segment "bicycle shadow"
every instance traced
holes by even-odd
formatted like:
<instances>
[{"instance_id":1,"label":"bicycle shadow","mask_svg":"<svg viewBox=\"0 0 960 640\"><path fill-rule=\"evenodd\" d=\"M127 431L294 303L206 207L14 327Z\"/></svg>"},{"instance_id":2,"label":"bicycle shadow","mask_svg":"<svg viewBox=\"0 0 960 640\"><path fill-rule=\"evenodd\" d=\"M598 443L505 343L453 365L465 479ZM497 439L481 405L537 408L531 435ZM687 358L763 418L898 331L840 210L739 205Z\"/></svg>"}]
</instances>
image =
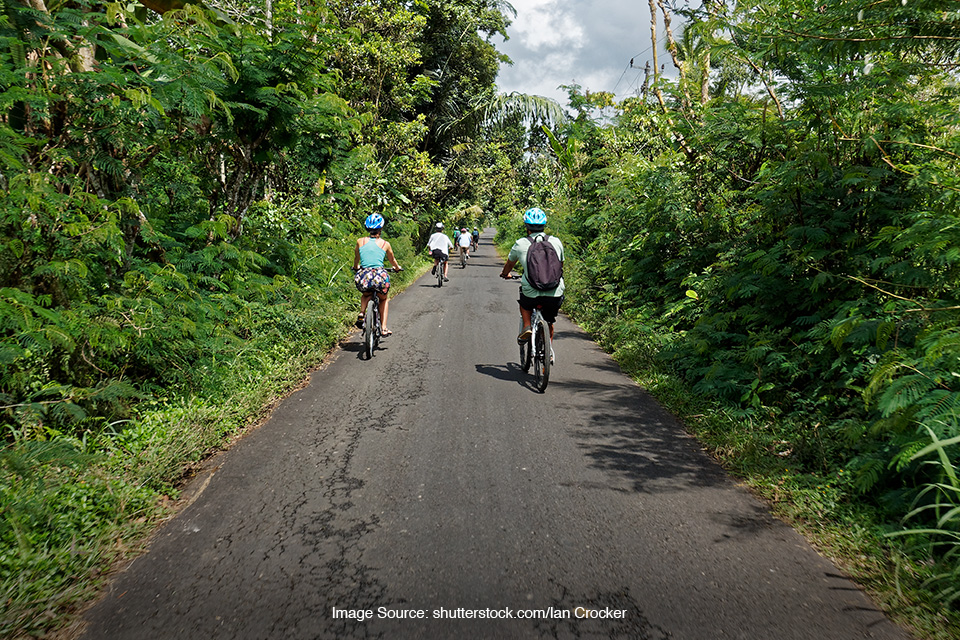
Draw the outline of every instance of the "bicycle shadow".
<instances>
[{"instance_id":1,"label":"bicycle shadow","mask_svg":"<svg viewBox=\"0 0 960 640\"><path fill-rule=\"evenodd\" d=\"M524 375L519 365L511 362L504 365L482 364L475 364L476 372L501 380L512 381L520 381L522 376Z\"/></svg>"},{"instance_id":2,"label":"bicycle shadow","mask_svg":"<svg viewBox=\"0 0 960 640\"><path fill-rule=\"evenodd\" d=\"M489 376L499 380L509 381L513 381L530 390L537 392L534 382L529 373L524 373L519 364L511 362L505 365L475 364L476 371L481 374Z\"/></svg>"},{"instance_id":3,"label":"bicycle shadow","mask_svg":"<svg viewBox=\"0 0 960 640\"><path fill-rule=\"evenodd\" d=\"M340 343L340 349L345 352L350 353L355 353L358 360L366 360L365 348L361 336L361 341L345 341ZM373 358L376 358L378 354L389 350L389 346L381 339L380 343L374 351Z\"/></svg>"}]
</instances>

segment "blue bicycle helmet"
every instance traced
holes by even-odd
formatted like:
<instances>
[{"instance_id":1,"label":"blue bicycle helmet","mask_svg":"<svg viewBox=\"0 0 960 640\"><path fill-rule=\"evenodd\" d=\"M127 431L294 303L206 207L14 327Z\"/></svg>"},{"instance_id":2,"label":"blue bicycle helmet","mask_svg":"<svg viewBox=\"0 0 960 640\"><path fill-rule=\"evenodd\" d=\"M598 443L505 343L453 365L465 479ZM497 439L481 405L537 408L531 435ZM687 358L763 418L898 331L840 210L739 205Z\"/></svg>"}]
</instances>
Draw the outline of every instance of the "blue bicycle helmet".
<instances>
[{"instance_id":1,"label":"blue bicycle helmet","mask_svg":"<svg viewBox=\"0 0 960 640\"><path fill-rule=\"evenodd\" d=\"M545 225L547 221L546 214L540 209L535 207L527 210L524 214L523 220L526 225L537 226Z\"/></svg>"},{"instance_id":2,"label":"blue bicycle helmet","mask_svg":"<svg viewBox=\"0 0 960 640\"><path fill-rule=\"evenodd\" d=\"M364 224L367 229L381 229L384 225L384 219L381 215L377 214L370 214L366 219Z\"/></svg>"}]
</instances>

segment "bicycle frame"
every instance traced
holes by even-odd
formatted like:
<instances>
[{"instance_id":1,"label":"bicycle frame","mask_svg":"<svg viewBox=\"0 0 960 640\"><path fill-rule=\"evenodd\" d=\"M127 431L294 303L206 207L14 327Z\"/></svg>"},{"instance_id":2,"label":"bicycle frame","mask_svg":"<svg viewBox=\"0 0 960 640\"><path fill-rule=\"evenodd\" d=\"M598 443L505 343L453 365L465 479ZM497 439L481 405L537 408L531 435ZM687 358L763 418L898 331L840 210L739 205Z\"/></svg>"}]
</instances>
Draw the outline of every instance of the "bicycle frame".
<instances>
[{"instance_id":1,"label":"bicycle frame","mask_svg":"<svg viewBox=\"0 0 960 640\"><path fill-rule=\"evenodd\" d=\"M374 290L371 298L368 304L365 316L364 329L364 338L363 342L365 355L368 360L373 357L373 353L378 346L382 334L381 321L379 309L380 301L380 291Z\"/></svg>"},{"instance_id":2,"label":"bicycle frame","mask_svg":"<svg viewBox=\"0 0 960 640\"><path fill-rule=\"evenodd\" d=\"M529 338L521 347L521 366L526 373L532 364L534 371L534 385L539 392L543 393L549 381L552 347L549 325L543 317L540 306L536 306L531 313L531 334Z\"/></svg>"},{"instance_id":3,"label":"bicycle frame","mask_svg":"<svg viewBox=\"0 0 960 640\"><path fill-rule=\"evenodd\" d=\"M551 365L552 343L549 324L543 317L540 305L535 305L531 313L530 338L519 344L520 352L520 364L523 371L527 373L532 365L534 369L534 385L539 392L543 393L548 385ZM523 320L521 319L519 330L523 331ZM514 280L520 277L515 275Z\"/></svg>"},{"instance_id":4,"label":"bicycle frame","mask_svg":"<svg viewBox=\"0 0 960 640\"><path fill-rule=\"evenodd\" d=\"M436 267L436 271L437 283L438 287L443 287L444 272L447 266L448 258L445 258L438 261Z\"/></svg>"},{"instance_id":5,"label":"bicycle frame","mask_svg":"<svg viewBox=\"0 0 960 640\"><path fill-rule=\"evenodd\" d=\"M373 289L364 315L363 338L363 352L368 360L372 358L374 351L378 348L382 333L380 310L381 292L377 289ZM387 270L396 274L399 269L392 268Z\"/></svg>"}]
</instances>

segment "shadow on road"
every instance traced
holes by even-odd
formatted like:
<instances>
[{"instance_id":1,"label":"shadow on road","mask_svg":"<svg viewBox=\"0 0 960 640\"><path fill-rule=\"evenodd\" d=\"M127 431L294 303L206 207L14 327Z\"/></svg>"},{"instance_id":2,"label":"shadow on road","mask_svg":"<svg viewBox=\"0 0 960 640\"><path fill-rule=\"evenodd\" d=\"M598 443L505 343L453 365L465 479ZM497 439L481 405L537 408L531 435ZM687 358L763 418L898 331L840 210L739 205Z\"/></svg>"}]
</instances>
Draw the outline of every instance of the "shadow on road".
<instances>
[{"instance_id":1,"label":"shadow on road","mask_svg":"<svg viewBox=\"0 0 960 640\"><path fill-rule=\"evenodd\" d=\"M568 340L577 340L577 341L593 343L594 341L588 334L583 331L563 330L556 328L554 336L554 342L561 340L565 341Z\"/></svg>"},{"instance_id":2,"label":"shadow on road","mask_svg":"<svg viewBox=\"0 0 960 640\"><path fill-rule=\"evenodd\" d=\"M536 388L532 372L524 373L518 363L511 362L505 365L485 365L481 364L475 365L478 373L492 377L497 379L516 382L525 388L536 393L540 393Z\"/></svg>"},{"instance_id":3,"label":"shadow on road","mask_svg":"<svg viewBox=\"0 0 960 640\"><path fill-rule=\"evenodd\" d=\"M348 339L341 342L339 346L342 351L349 353L354 353L358 359L365 360L364 346L362 341L356 341ZM389 340L394 336L387 336L382 338L378 346L374 351L374 359L379 353L389 351Z\"/></svg>"},{"instance_id":4,"label":"shadow on road","mask_svg":"<svg viewBox=\"0 0 960 640\"><path fill-rule=\"evenodd\" d=\"M710 519L720 525L725 531L713 541L717 543L724 543L743 536L756 537L776 526L777 522L765 507L759 504L754 504L749 509L736 513L728 513L718 512L711 515Z\"/></svg>"},{"instance_id":5,"label":"shadow on road","mask_svg":"<svg viewBox=\"0 0 960 640\"><path fill-rule=\"evenodd\" d=\"M586 415L567 427L593 466L627 483L633 491L646 493L683 490L691 486L715 486L729 481L719 465L706 455L680 422L659 406L655 400L627 378L619 378L619 368L614 361L587 365L592 369L607 374L596 377L575 379L561 378L551 382L548 392L566 389L565 398L570 398L570 415Z\"/></svg>"},{"instance_id":6,"label":"shadow on road","mask_svg":"<svg viewBox=\"0 0 960 640\"><path fill-rule=\"evenodd\" d=\"M509 363L505 365L477 364L475 366L478 373L492 377L496 379L510 381L520 382L522 377L525 375L517 363Z\"/></svg>"},{"instance_id":7,"label":"shadow on road","mask_svg":"<svg viewBox=\"0 0 960 640\"><path fill-rule=\"evenodd\" d=\"M551 581L553 588L559 590L562 595L552 598L550 606L557 610L610 610L623 612L623 618L617 619L597 620L587 628L582 620L572 619L541 621L535 625L541 637L550 638L570 637L574 638L591 637L616 638L629 638L633 640L667 640L672 637L669 632L654 624L644 615L643 606L639 600L631 594L628 586L617 590L591 592L558 583L555 579Z\"/></svg>"}]
</instances>

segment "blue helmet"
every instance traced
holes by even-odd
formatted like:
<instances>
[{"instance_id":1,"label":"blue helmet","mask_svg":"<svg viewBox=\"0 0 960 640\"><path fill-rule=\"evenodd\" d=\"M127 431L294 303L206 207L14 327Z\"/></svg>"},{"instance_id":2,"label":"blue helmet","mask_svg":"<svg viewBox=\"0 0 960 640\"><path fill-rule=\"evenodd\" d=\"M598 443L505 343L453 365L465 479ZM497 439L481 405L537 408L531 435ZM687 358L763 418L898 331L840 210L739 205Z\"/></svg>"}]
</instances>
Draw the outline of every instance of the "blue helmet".
<instances>
[{"instance_id":1,"label":"blue helmet","mask_svg":"<svg viewBox=\"0 0 960 640\"><path fill-rule=\"evenodd\" d=\"M524 214L523 220L526 225L538 226L545 225L547 221L546 214L540 209L535 207L527 210Z\"/></svg>"},{"instance_id":2,"label":"blue helmet","mask_svg":"<svg viewBox=\"0 0 960 640\"><path fill-rule=\"evenodd\" d=\"M366 219L364 224L367 229L381 229L384 225L384 219L381 215L377 214L370 214Z\"/></svg>"}]
</instances>

